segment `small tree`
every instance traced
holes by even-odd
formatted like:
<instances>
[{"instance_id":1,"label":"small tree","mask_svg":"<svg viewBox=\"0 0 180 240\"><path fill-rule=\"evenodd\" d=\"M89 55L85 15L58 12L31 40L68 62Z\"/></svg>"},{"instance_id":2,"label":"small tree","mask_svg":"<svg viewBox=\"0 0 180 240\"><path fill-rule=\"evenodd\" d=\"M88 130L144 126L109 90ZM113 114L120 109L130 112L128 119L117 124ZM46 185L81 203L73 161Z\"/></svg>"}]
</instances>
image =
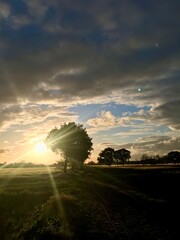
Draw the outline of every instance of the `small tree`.
<instances>
[{"instance_id":1,"label":"small tree","mask_svg":"<svg viewBox=\"0 0 180 240\"><path fill-rule=\"evenodd\" d=\"M142 164L145 164L149 158L148 154L142 154L141 159Z\"/></svg>"},{"instance_id":2,"label":"small tree","mask_svg":"<svg viewBox=\"0 0 180 240\"><path fill-rule=\"evenodd\" d=\"M123 149L116 150L115 153L115 157L118 165L118 162L122 162L124 166L125 162L129 162L129 160L131 157L131 152L126 149L123 148Z\"/></svg>"},{"instance_id":3,"label":"small tree","mask_svg":"<svg viewBox=\"0 0 180 240\"><path fill-rule=\"evenodd\" d=\"M92 149L93 151L92 144L93 146L92 140L88 135L86 129L80 124L78 125L74 122L68 122L70 123L65 123L59 128L56 127L49 132L47 137L45 141L48 147L54 152L58 154L62 154L65 160L64 165L64 172L66 172L67 168L67 163L71 163L72 167L77 164L83 165L84 161L90 156Z\"/></svg>"},{"instance_id":4,"label":"small tree","mask_svg":"<svg viewBox=\"0 0 180 240\"><path fill-rule=\"evenodd\" d=\"M180 162L180 152L176 151L173 151L169 152L167 156L168 156L168 158L171 162L178 163Z\"/></svg>"},{"instance_id":5,"label":"small tree","mask_svg":"<svg viewBox=\"0 0 180 240\"><path fill-rule=\"evenodd\" d=\"M98 157L97 159L99 164L105 164L110 166L113 162L114 156L114 149L109 147L107 148L106 148L102 151L100 152Z\"/></svg>"}]
</instances>

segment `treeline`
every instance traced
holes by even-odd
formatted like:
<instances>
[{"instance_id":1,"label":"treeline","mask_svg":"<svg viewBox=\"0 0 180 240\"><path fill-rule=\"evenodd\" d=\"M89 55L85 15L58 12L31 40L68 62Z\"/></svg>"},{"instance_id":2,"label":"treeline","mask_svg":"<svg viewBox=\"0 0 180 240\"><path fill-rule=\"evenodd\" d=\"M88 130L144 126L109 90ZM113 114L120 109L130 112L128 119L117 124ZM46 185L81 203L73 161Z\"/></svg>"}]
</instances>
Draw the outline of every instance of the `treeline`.
<instances>
[{"instance_id":1,"label":"treeline","mask_svg":"<svg viewBox=\"0 0 180 240\"><path fill-rule=\"evenodd\" d=\"M121 164L123 165L129 163L129 159L131 158L131 152L128 150L123 148L123 149L114 150L113 148L106 148L100 152L97 159L97 163L96 163L92 161L89 162L88 165L96 165L94 164L103 165L109 165L109 166L114 164L118 165ZM176 151L172 151L167 154L168 155L161 156L157 155L153 156L148 156L147 154L143 154L140 160L130 161L131 164L165 164L172 163L177 164L175 163L180 163L180 152Z\"/></svg>"},{"instance_id":2,"label":"treeline","mask_svg":"<svg viewBox=\"0 0 180 240\"><path fill-rule=\"evenodd\" d=\"M4 163L0 163L0 167L3 168L26 168L41 167L45 167L45 165L43 164L35 164L30 162L26 163L27 162L21 162L9 163L9 164L5 162Z\"/></svg>"},{"instance_id":3,"label":"treeline","mask_svg":"<svg viewBox=\"0 0 180 240\"><path fill-rule=\"evenodd\" d=\"M149 156L146 154L144 154L142 155L140 163L145 164L161 164L176 163L180 163L180 152L176 151L172 151L170 152L166 155L162 156L157 155L153 156Z\"/></svg>"},{"instance_id":4,"label":"treeline","mask_svg":"<svg viewBox=\"0 0 180 240\"><path fill-rule=\"evenodd\" d=\"M113 148L107 147L109 148L106 148L100 152L98 158L97 157L98 164L103 165L111 165L116 163L117 165L119 164L123 164L123 165L128 162L131 157L131 152L128 150L124 148L122 149L114 150Z\"/></svg>"}]
</instances>

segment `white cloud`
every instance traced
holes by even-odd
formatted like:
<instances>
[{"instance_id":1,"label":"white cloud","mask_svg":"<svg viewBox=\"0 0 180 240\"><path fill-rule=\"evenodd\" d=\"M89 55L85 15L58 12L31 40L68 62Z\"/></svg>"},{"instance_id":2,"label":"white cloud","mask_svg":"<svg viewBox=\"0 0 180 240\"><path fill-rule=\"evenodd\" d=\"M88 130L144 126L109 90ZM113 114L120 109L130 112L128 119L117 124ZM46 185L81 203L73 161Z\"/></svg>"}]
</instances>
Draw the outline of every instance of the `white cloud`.
<instances>
[{"instance_id":1,"label":"white cloud","mask_svg":"<svg viewBox=\"0 0 180 240\"><path fill-rule=\"evenodd\" d=\"M10 21L10 25L11 23L12 28L17 29L18 29L26 25L31 23L31 19L26 15L18 15L14 16L11 16Z\"/></svg>"},{"instance_id":2,"label":"white cloud","mask_svg":"<svg viewBox=\"0 0 180 240\"><path fill-rule=\"evenodd\" d=\"M123 124L123 120L114 116L110 111L101 111L101 112L96 115L98 115L97 118L92 119L88 120L87 124L91 126L89 127L108 127L106 128L118 126L122 124Z\"/></svg>"},{"instance_id":3,"label":"white cloud","mask_svg":"<svg viewBox=\"0 0 180 240\"><path fill-rule=\"evenodd\" d=\"M31 15L36 18L39 19L43 17L48 9L48 8L50 4L49 4L47 0L44 4L44 1L40 0L26 0L23 2L25 2L28 8L30 15ZM53 0L52 1L53 3Z\"/></svg>"},{"instance_id":4,"label":"white cloud","mask_svg":"<svg viewBox=\"0 0 180 240\"><path fill-rule=\"evenodd\" d=\"M75 113L71 113L69 112L67 107L50 105L26 104L28 105L10 105L0 110L0 119L1 131L4 131L14 125L20 126L24 126L32 124L37 124L48 121L48 122L53 121L59 121L59 123L62 123L68 121L73 121L77 119L77 115ZM19 129L16 129L16 133L17 131ZM19 130L22 131L22 129Z\"/></svg>"},{"instance_id":5,"label":"white cloud","mask_svg":"<svg viewBox=\"0 0 180 240\"><path fill-rule=\"evenodd\" d=\"M11 10L11 9L10 5L4 2L5 3L1 2L0 5L0 20L3 19L5 19L9 17Z\"/></svg>"}]
</instances>

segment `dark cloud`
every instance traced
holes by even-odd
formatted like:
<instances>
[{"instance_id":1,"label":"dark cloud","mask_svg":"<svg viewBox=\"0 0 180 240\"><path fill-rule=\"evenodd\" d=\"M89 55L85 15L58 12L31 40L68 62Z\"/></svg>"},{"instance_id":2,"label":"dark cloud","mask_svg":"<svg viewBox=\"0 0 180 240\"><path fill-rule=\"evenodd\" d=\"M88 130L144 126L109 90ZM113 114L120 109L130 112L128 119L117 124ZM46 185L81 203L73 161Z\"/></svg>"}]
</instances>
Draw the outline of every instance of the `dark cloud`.
<instances>
[{"instance_id":1,"label":"dark cloud","mask_svg":"<svg viewBox=\"0 0 180 240\"><path fill-rule=\"evenodd\" d=\"M159 113L159 116L162 120L163 118L164 123L170 126L175 129L180 129L180 100L174 100L176 101L166 102L166 103L161 105L154 109L155 111L155 112Z\"/></svg>"},{"instance_id":2,"label":"dark cloud","mask_svg":"<svg viewBox=\"0 0 180 240\"><path fill-rule=\"evenodd\" d=\"M142 151L150 153L153 155L154 154L161 154L159 155L165 154L169 151L177 150L178 152L180 149L180 138L178 137L172 137L164 136L158 137L160 136L155 137L154 135L154 139L151 141L146 141L138 143L135 143L131 146L137 151L142 152Z\"/></svg>"},{"instance_id":3,"label":"dark cloud","mask_svg":"<svg viewBox=\"0 0 180 240\"><path fill-rule=\"evenodd\" d=\"M179 101L180 86L179 81L180 74L178 70L180 64L179 43L180 39L179 26L180 17L179 12L180 4L177 0L160 2L154 1L111 1L107 0L99 1L79 1L75 3L71 0L62 1L52 0L38 0L20 1L16 4L10 0L0 2L0 51L1 55L0 60L0 104L17 104L21 101L34 102L51 101L55 100L60 102L69 101L77 101L85 100L89 101L97 97L104 97L108 95L121 96L121 100L130 98L129 102L138 104L156 106L155 110L160 118L166 119L168 124L172 124L179 129L179 115L177 107L170 112L166 110L175 101ZM138 87L142 88L141 95L135 91ZM7 119L13 114L3 114Z\"/></svg>"}]
</instances>

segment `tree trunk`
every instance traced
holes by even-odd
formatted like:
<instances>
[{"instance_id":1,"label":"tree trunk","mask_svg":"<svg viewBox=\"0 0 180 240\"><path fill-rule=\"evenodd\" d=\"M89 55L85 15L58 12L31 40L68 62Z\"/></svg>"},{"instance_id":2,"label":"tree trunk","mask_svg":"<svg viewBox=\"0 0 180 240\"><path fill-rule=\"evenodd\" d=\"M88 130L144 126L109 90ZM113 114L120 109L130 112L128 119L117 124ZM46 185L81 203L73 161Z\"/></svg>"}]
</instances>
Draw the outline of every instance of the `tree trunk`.
<instances>
[{"instance_id":1,"label":"tree trunk","mask_svg":"<svg viewBox=\"0 0 180 240\"><path fill-rule=\"evenodd\" d=\"M74 170L75 170L75 162L73 160L71 164L71 169Z\"/></svg>"},{"instance_id":2,"label":"tree trunk","mask_svg":"<svg viewBox=\"0 0 180 240\"><path fill-rule=\"evenodd\" d=\"M64 173L68 172L67 171L67 159L65 159L64 166Z\"/></svg>"},{"instance_id":3,"label":"tree trunk","mask_svg":"<svg viewBox=\"0 0 180 240\"><path fill-rule=\"evenodd\" d=\"M82 161L80 164L80 170L82 170L84 166L84 163Z\"/></svg>"}]
</instances>

